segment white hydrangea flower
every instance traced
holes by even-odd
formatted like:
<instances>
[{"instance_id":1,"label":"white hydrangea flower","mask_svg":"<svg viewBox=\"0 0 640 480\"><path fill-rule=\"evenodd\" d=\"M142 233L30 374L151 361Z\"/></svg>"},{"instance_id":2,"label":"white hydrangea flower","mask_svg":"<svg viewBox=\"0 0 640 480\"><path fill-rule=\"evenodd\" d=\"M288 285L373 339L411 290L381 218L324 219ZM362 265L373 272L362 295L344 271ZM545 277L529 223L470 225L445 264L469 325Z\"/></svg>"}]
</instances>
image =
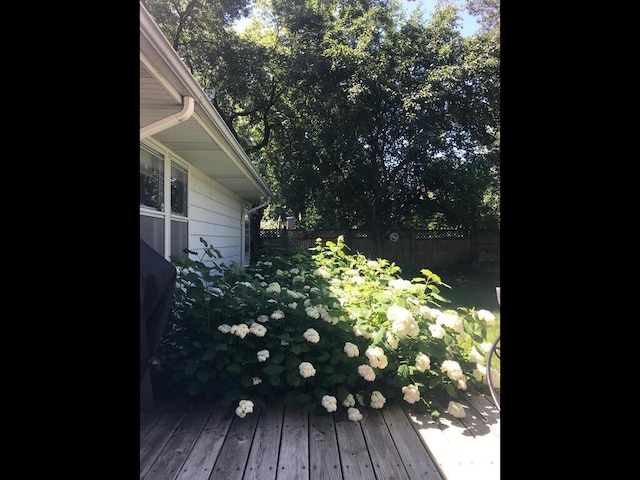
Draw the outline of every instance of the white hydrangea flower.
<instances>
[{"instance_id":1,"label":"white hydrangea flower","mask_svg":"<svg viewBox=\"0 0 640 480\"><path fill-rule=\"evenodd\" d=\"M478 318L483 321L485 321L488 326L495 326L496 324L496 318L493 313L487 310L483 309L477 311Z\"/></svg>"},{"instance_id":2,"label":"white hydrangea flower","mask_svg":"<svg viewBox=\"0 0 640 480\"><path fill-rule=\"evenodd\" d=\"M420 400L420 393L419 388L415 385L409 385L402 387L402 391L404 400L411 404L415 403Z\"/></svg>"},{"instance_id":3,"label":"white hydrangea flower","mask_svg":"<svg viewBox=\"0 0 640 480\"><path fill-rule=\"evenodd\" d=\"M263 261L262 264L269 267L273 266L273 263L270 261Z\"/></svg>"},{"instance_id":4,"label":"white hydrangea flower","mask_svg":"<svg viewBox=\"0 0 640 480\"><path fill-rule=\"evenodd\" d=\"M388 365L388 359L384 352L382 348L378 347L369 347L365 352L365 354L369 360L369 363L371 367L383 369Z\"/></svg>"},{"instance_id":5,"label":"white hydrangea flower","mask_svg":"<svg viewBox=\"0 0 640 480\"><path fill-rule=\"evenodd\" d=\"M240 324L231 326L231 333L241 338L245 338L245 337L249 331L249 326L243 323L242 323Z\"/></svg>"},{"instance_id":6,"label":"white hydrangea flower","mask_svg":"<svg viewBox=\"0 0 640 480\"><path fill-rule=\"evenodd\" d=\"M431 334L434 338L439 339L443 338L446 332L442 326L437 324L433 324L428 326L428 328Z\"/></svg>"},{"instance_id":7,"label":"white hydrangea flower","mask_svg":"<svg viewBox=\"0 0 640 480\"><path fill-rule=\"evenodd\" d=\"M376 377L375 373L370 365L363 364L358 367L358 372L365 380L370 381L374 381Z\"/></svg>"},{"instance_id":8,"label":"white hydrangea flower","mask_svg":"<svg viewBox=\"0 0 640 480\"><path fill-rule=\"evenodd\" d=\"M227 324L223 324L218 326L218 330L222 332L223 333L230 333L231 329L231 326Z\"/></svg>"},{"instance_id":9,"label":"white hydrangea flower","mask_svg":"<svg viewBox=\"0 0 640 480\"><path fill-rule=\"evenodd\" d=\"M447 373L447 376L452 380L456 381L460 379L465 379L464 374L458 362L453 360L446 360L442 362L441 369L443 372Z\"/></svg>"},{"instance_id":10,"label":"white hydrangea flower","mask_svg":"<svg viewBox=\"0 0 640 480\"><path fill-rule=\"evenodd\" d=\"M336 397L328 395L324 395L321 402L323 407L328 411L326 412L333 412L337 410L337 401Z\"/></svg>"},{"instance_id":11,"label":"white hydrangea flower","mask_svg":"<svg viewBox=\"0 0 640 480\"><path fill-rule=\"evenodd\" d=\"M278 282L273 282L269 284L266 289L266 293L273 293L280 294L281 292L281 287Z\"/></svg>"},{"instance_id":12,"label":"white hydrangea flower","mask_svg":"<svg viewBox=\"0 0 640 480\"><path fill-rule=\"evenodd\" d=\"M350 407L349 409L348 407L348 418L350 421L357 422L361 420L362 420L363 416L362 415L358 409L354 407Z\"/></svg>"},{"instance_id":13,"label":"white hydrangea flower","mask_svg":"<svg viewBox=\"0 0 640 480\"><path fill-rule=\"evenodd\" d=\"M267 360L269 358L270 354L268 350L264 349L265 350L258 351L257 354L257 358L259 362L263 362Z\"/></svg>"},{"instance_id":14,"label":"white hydrangea flower","mask_svg":"<svg viewBox=\"0 0 640 480\"><path fill-rule=\"evenodd\" d=\"M359 393L356 393L356 399L359 405L363 406L367 405L365 403L363 394Z\"/></svg>"},{"instance_id":15,"label":"white hydrangea flower","mask_svg":"<svg viewBox=\"0 0 640 480\"><path fill-rule=\"evenodd\" d=\"M284 318L284 312L281 310L276 310L271 314L270 318L276 320Z\"/></svg>"},{"instance_id":16,"label":"white hydrangea flower","mask_svg":"<svg viewBox=\"0 0 640 480\"><path fill-rule=\"evenodd\" d=\"M262 379L258 377L253 377L252 379L253 385L257 385L261 383L262 383Z\"/></svg>"},{"instance_id":17,"label":"white hydrangea flower","mask_svg":"<svg viewBox=\"0 0 640 480\"><path fill-rule=\"evenodd\" d=\"M299 268L293 267L295 268L292 268L288 271L294 275L298 275L300 272Z\"/></svg>"},{"instance_id":18,"label":"white hydrangea flower","mask_svg":"<svg viewBox=\"0 0 640 480\"><path fill-rule=\"evenodd\" d=\"M395 279L389 282L389 286L397 290L406 290L410 288L411 286L411 282L407 280L401 279Z\"/></svg>"},{"instance_id":19,"label":"white hydrangea flower","mask_svg":"<svg viewBox=\"0 0 640 480\"><path fill-rule=\"evenodd\" d=\"M259 337L264 337L267 331L266 327L258 323L252 323L251 327L249 329L250 332L255 335Z\"/></svg>"},{"instance_id":20,"label":"white hydrangea flower","mask_svg":"<svg viewBox=\"0 0 640 480\"><path fill-rule=\"evenodd\" d=\"M297 304L296 302L292 302L287 305L291 310L295 310L297 308Z\"/></svg>"},{"instance_id":21,"label":"white hydrangea flower","mask_svg":"<svg viewBox=\"0 0 640 480\"><path fill-rule=\"evenodd\" d=\"M276 276L283 276L284 274L284 273L281 269L277 269L276 274Z\"/></svg>"},{"instance_id":22,"label":"white hydrangea flower","mask_svg":"<svg viewBox=\"0 0 640 480\"><path fill-rule=\"evenodd\" d=\"M463 323L462 320L455 311L451 310L447 310L440 315L436 320L437 324L446 326L454 330L459 333L464 333Z\"/></svg>"},{"instance_id":23,"label":"white hydrangea flower","mask_svg":"<svg viewBox=\"0 0 640 480\"><path fill-rule=\"evenodd\" d=\"M263 315L259 315L256 320L261 323L264 323L268 321L269 319L270 318L266 315L262 314Z\"/></svg>"},{"instance_id":24,"label":"white hydrangea flower","mask_svg":"<svg viewBox=\"0 0 640 480\"><path fill-rule=\"evenodd\" d=\"M386 401L386 399L380 391L373 391L371 395L370 404L371 407L375 409L382 409Z\"/></svg>"},{"instance_id":25,"label":"white hydrangea flower","mask_svg":"<svg viewBox=\"0 0 640 480\"><path fill-rule=\"evenodd\" d=\"M392 321L391 331L399 335L402 336L416 337L419 333L419 327L412 315L410 311L403 307L393 305L387 309L387 318Z\"/></svg>"},{"instance_id":26,"label":"white hydrangea flower","mask_svg":"<svg viewBox=\"0 0 640 480\"><path fill-rule=\"evenodd\" d=\"M318 308L313 306L310 306L305 309L306 314L310 317L316 319L320 318L320 312Z\"/></svg>"},{"instance_id":27,"label":"white hydrangea flower","mask_svg":"<svg viewBox=\"0 0 640 480\"><path fill-rule=\"evenodd\" d=\"M344 352L346 353L348 357L356 357L359 355L359 351L358 346L350 342L345 342L344 348Z\"/></svg>"},{"instance_id":28,"label":"white hydrangea flower","mask_svg":"<svg viewBox=\"0 0 640 480\"><path fill-rule=\"evenodd\" d=\"M355 405L355 399L354 397L350 392L342 403L346 407L356 406Z\"/></svg>"},{"instance_id":29,"label":"white hydrangea flower","mask_svg":"<svg viewBox=\"0 0 640 480\"><path fill-rule=\"evenodd\" d=\"M252 401L248 400L240 400L239 404L235 411L238 417L243 418L249 413L252 413L254 405Z\"/></svg>"},{"instance_id":30,"label":"white hydrangea flower","mask_svg":"<svg viewBox=\"0 0 640 480\"><path fill-rule=\"evenodd\" d=\"M299 366L299 371L301 376L305 378L307 378L315 375L316 371L316 370L310 362L301 362Z\"/></svg>"},{"instance_id":31,"label":"white hydrangea flower","mask_svg":"<svg viewBox=\"0 0 640 480\"><path fill-rule=\"evenodd\" d=\"M464 408L463 405L457 402L453 401L449 401L448 406L445 412L450 414L457 418L464 418L466 417L466 413Z\"/></svg>"},{"instance_id":32,"label":"white hydrangea flower","mask_svg":"<svg viewBox=\"0 0 640 480\"><path fill-rule=\"evenodd\" d=\"M316 276L324 278L328 278L331 276L329 271L324 267L320 267L313 271L313 275Z\"/></svg>"},{"instance_id":33,"label":"white hydrangea flower","mask_svg":"<svg viewBox=\"0 0 640 480\"><path fill-rule=\"evenodd\" d=\"M304 337L308 342L313 343L317 343L320 341L320 337L318 332L314 329L312 328L308 328L303 334Z\"/></svg>"},{"instance_id":34,"label":"white hydrangea flower","mask_svg":"<svg viewBox=\"0 0 640 480\"><path fill-rule=\"evenodd\" d=\"M259 273L255 273L254 277L261 281L265 279L265 277Z\"/></svg>"},{"instance_id":35,"label":"white hydrangea flower","mask_svg":"<svg viewBox=\"0 0 640 480\"><path fill-rule=\"evenodd\" d=\"M377 261L373 260L369 260L368 262L367 260L367 266L371 268L375 268L379 267L379 263Z\"/></svg>"},{"instance_id":36,"label":"white hydrangea flower","mask_svg":"<svg viewBox=\"0 0 640 480\"><path fill-rule=\"evenodd\" d=\"M420 353L416 356L416 369L421 372L423 372L430 369L430 359L426 354Z\"/></svg>"},{"instance_id":37,"label":"white hydrangea flower","mask_svg":"<svg viewBox=\"0 0 640 480\"><path fill-rule=\"evenodd\" d=\"M320 316L322 320L326 322L330 322L331 318L329 312L323 307L325 306L319 306L318 311L319 309Z\"/></svg>"}]
</instances>

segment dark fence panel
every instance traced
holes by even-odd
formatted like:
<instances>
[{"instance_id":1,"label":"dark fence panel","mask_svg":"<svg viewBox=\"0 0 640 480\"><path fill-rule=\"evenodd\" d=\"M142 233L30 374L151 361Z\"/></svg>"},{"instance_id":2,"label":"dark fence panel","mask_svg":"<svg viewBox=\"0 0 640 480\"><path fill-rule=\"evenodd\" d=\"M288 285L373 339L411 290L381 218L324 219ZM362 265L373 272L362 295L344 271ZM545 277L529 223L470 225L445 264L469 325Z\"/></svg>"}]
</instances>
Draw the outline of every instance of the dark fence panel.
<instances>
[{"instance_id":1,"label":"dark fence panel","mask_svg":"<svg viewBox=\"0 0 640 480\"><path fill-rule=\"evenodd\" d=\"M317 238L321 238L323 243L330 240L335 242L340 235L344 236L346 245L351 249L351 253L360 253L370 258L382 257L401 265L430 269L480 261L500 262L500 242L498 234L489 234L485 232L471 232L465 229L429 230L397 230L392 240L390 234L382 239L380 254L374 255L374 244L372 232L368 230L327 230L309 231L274 229L262 229L260 233L261 250L266 253L275 248L279 249L284 248L291 251L308 253L310 248L315 246Z\"/></svg>"}]
</instances>

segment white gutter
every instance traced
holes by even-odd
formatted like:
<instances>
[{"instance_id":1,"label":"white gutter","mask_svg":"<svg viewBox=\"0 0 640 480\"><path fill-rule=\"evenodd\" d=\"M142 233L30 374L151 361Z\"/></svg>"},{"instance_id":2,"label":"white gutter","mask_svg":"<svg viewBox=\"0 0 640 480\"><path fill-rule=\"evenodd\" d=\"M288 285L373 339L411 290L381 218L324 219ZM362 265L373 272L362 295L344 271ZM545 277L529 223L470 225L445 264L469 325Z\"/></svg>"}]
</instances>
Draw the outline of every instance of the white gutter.
<instances>
[{"instance_id":1,"label":"white gutter","mask_svg":"<svg viewBox=\"0 0 640 480\"><path fill-rule=\"evenodd\" d=\"M140 138L141 140L174 126L190 118L194 112L195 102L192 96L183 96L183 108L178 112L157 121L140 129Z\"/></svg>"},{"instance_id":2,"label":"white gutter","mask_svg":"<svg viewBox=\"0 0 640 480\"><path fill-rule=\"evenodd\" d=\"M267 201L255 207L248 210L246 214L250 214L255 211L263 208L270 204L272 200L270 197Z\"/></svg>"},{"instance_id":3,"label":"white gutter","mask_svg":"<svg viewBox=\"0 0 640 480\"><path fill-rule=\"evenodd\" d=\"M243 171L256 187L270 197L272 193L267 185L220 115L211 103L207 96L161 31L142 3L140 3L140 30L149 40L156 50L187 90L190 96L197 100L199 106L214 125L228 147L232 148L234 155L230 155L231 159L241 171Z\"/></svg>"}]
</instances>

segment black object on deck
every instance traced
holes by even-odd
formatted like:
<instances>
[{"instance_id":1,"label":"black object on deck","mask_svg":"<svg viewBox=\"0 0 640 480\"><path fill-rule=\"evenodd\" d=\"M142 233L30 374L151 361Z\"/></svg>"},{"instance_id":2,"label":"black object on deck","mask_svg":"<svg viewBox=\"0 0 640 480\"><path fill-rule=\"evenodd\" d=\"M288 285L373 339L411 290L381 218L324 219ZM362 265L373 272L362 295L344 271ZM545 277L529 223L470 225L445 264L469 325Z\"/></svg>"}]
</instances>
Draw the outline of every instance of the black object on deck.
<instances>
[{"instance_id":1,"label":"black object on deck","mask_svg":"<svg viewBox=\"0 0 640 480\"><path fill-rule=\"evenodd\" d=\"M174 265L167 260L141 239L140 244L140 378L141 384L158 346L167 322L176 282L177 271Z\"/></svg>"}]
</instances>

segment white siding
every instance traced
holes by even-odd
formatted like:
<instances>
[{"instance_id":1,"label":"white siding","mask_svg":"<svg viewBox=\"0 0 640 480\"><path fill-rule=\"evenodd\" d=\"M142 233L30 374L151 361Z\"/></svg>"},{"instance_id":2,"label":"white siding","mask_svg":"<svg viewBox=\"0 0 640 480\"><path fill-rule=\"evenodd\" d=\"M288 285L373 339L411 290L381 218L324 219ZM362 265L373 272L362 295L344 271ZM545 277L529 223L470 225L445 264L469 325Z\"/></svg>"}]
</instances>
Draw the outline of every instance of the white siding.
<instances>
[{"instance_id":1,"label":"white siding","mask_svg":"<svg viewBox=\"0 0 640 480\"><path fill-rule=\"evenodd\" d=\"M189 182L190 187L189 198L189 249L200 253L204 250L199 238L204 238L209 244L220 251L222 258L216 260L216 263L229 265L232 261L242 265L242 218L244 201L200 171L192 167Z\"/></svg>"}]
</instances>

